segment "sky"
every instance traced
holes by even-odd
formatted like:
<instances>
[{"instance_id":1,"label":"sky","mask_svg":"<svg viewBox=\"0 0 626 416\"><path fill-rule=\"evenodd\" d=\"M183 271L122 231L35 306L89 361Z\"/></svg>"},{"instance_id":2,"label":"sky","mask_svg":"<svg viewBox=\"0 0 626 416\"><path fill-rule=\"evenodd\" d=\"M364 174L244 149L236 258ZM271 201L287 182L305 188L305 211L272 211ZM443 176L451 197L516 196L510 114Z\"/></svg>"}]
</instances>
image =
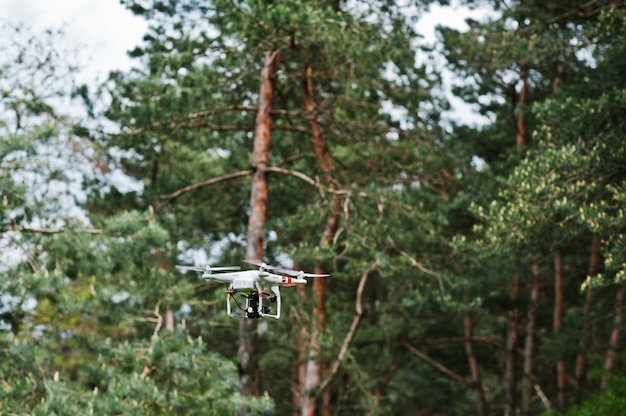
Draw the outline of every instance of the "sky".
<instances>
[{"instance_id":1,"label":"sky","mask_svg":"<svg viewBox=\"0 0 626 416\"><path fill-rule=\"evenodd\" d=\"M80 62L85 64L77 81L95 85L99 81L104 81L111 70L128 70L135 64L127 55L127 51L142 43L142 38L147 30L147 24L143 19L136 17L120 4L119 0L0 0L0 23L24 24L32 34L41 33L47 29L58 29L63 27L68 41L82 50ZM448 7L432 6L430 12L418 21L418 32L425 36L422 42L432 44L435 40L435 26L442 23L447 26L463 29L465 25L464 20L470 16L477 20L483 20L490 14L483 10L472 11L456 6ZM454 110L449 116L453 119L480 125L486 121L477 116L469 106L450 96ZM463 82L454 78L449 73L443 76L449 90L451 82ZM112 179L113 182L128 183L125 178ZM196 259L195 264L206 264L206 259L200 261ZM83 214L77 213L76 217L83 217Z\"/></svg>"},{"instance_id":2,"label":"sky","mask_svg":"<svg viewBox=\"0 0 626 416\"><path fill-rule=\"evenodd\" d=\"M87 83L104 80L111 70L127 70L134 64L127 55L127 51L140 44L148 24L142 19L135 16L116 0L0 0L0 19L15 23L23 23L35 33L46 29L64 27L69 42L75 42L82 50L82 57L86 64L78 80ZM484 10L471 10L457 6L442 7L434 5L431 9L418 23L418 31L425 36L423 42L430 43L435 42L435 25L443 23L448 26L460 29L465 27L464 18L471 17L478 20L484 20L490 13ZM483 120L473 113L471 108L454 97L450 97L454 110L450 117L467 122L470 117L476 124L482 124ZM452 82L459 82L447 74L444 78L448 92Z\"/></svg>"},{"instance_id":3,"label":"sky","mask_svg":"<svg viewBox=\"0 0 626 416\"><path fill-rule=\"evenodd\" d=\"M31 29L35 34L46 29L63 27L69 41L74 43L82 49L82 57L87 63L80 77L86 82L97 79L103 80L109 71L117 69L130 69L132 62L127 55L127 51L138 45L147 29L147 25L143 19L136 17L122 6L118 0L0 0L0 19L14 23L22 23Z\"/></svg>"}]
</instances>

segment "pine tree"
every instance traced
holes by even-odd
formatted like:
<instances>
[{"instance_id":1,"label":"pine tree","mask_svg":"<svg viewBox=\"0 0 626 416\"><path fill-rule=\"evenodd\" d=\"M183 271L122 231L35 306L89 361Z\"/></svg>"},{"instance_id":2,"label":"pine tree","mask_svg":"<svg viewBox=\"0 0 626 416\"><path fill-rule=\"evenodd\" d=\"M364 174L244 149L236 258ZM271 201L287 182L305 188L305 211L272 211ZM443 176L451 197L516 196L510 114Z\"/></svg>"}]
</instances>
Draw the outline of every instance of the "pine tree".
<instances>
[{"instance_id":1,"label":"pine tree","mask_svg":"<svg viewBox=\"0 0 626 416\"><path fill-rule=\"evenodd\" d=\"M89 411L100 414L134 413L229 414L244 401L238 393L236 367L217 353L208 353L201 338L192 338L183 326L168 328L166 304L180 307L194 289L188 281L177 282L178 277L160 267L160 254L170 237L150 213L128 212L105 218L99 217L99 228L93 228L72 199L80 200L80 181L92 179L93 169L89 164L90 144L81 134L87 130L71 126L78 116L70 117L58 109L71 101L73 57L53 47L63 36L55 31L33 36L23 27L9 27L3 28L12 43L5 49L15 53L3 67L2 85L5 108L2 114L3 144L0 162L3 196L2 239L1 319L0 346L0 409L11 414L74 414ZM272 400L245 400L252 414L268 413L273 408Z\"/></svg>"},{"instance_id":2,"label":"pine tree","mask_svg":"<svg viewBox=\"0 0 626 416\"><path fill-rule=\"evenodd\" d=\"M608 19L604 12L616 6L613 2L569 4L563 8L551 3L539 5L521 4L507 10L500 21L473 27L470 32L461 36L466 42L473 36L480 41L472 46L465 42L467 50L478 50L477 56L493 55L490 65L480 67L482 83L475 96L490 91L500 94L505 88L490 86L490 79L504 79L505 69L516 64L519 70L518 88L511 91L522 97L524 88L528 88L527 97L533 97L534 105L529 102L521 110L526 114L527 132L535 130L524 151L502 159L512 170L501 171L498 184L501 188L490 203L475 211L478 217L487 221L479 234L481 262L500 265L493 279L509 266L513 276L521 270L531 281L529 311L537 311L537 298L554 296L545 309L554 311L552 318L528 315L527 331L538 331L534 323L545 320L552 322L553 336L540 339L533 353L533 333L526 333L524 373L510 380L516 384L519 379L531 381L522 384L524 401L519 404L524 415L546 405L546 391L541 391L545 401L531 406L529 390L535 385L559 393L550 398L561 412L571 403L566 380L577 355L588 353L590 346L578 332L586 325L574 323L589 321L589 315L612 309L604 294L598 293L597 303L592 306L588 297L579 296L580 285L589 270L599 273L592 243L597 231L586 226L580 215L596 198L605 199L596 191L597 183L584 173L586 169L596 172L593 177L604 178L595 171L605 164L598 158L587 160L586 155L594 153L596 135L611 137L618 128L596 112L601 96L613 94L604 80L616 71L610 67L618 63L611 54L621 48L598 33ZM557 362L557 379L541 370L541 364L532 367L531 362L542 363ZM514 392L506 398L509 413L515 411L517 398ZM554 274L554 290L536 278ZM497 120L503 119L502 104L495 104L489 109L496 110ZM526 79L520 62L525 62L533 75ZM594 51L593 64L583 56L583 51ZM507 31L506 20L513 17L518 24ZM510 128L519 119L519 112L516 118L508 117ZM487 129L484 134L487 139L498 136ZM578 379L584 380L583 369L579 369ZM584 126L587 116L594 127ZM508 46L507 50L495 48L504 44ZM582 352L576 350L579 344L584 345ZM611 150L618 153L621 144ZM452 56L460 57L458 48ZM608 15L622 16L614 11ZM606 338L610 328L605 326Z\"/></svg>"},{"instance_id":3,"label":"pine tree","mask_svg":"<svg viewBox=\"0 0 626 416\"><path fill-rule=\"evenodd\" d=\"M130 74L111 74L112 105L107 115L122 126L122 131L105 139L106 146L130 151L123 163L129 173L145 181L146 187L140 198L115 197L116 207L151 206L172 237L171 258L178 256L181 247L207 250L227 240L230 249L218 254L224 262L242 258L248 213L248 188L235 181L257 172L250 168L253 132L257 127L259 79L267 51L281 51L272 115L271 144L267 169L269 190L266 229L277 238L265 238L264 258L272 263L287 254L298 267L332 271L332 290L319 281L314 294L290 300L295 306L280 323L269 323L272 332L258 340L260 374L276 374L272 379L283 379L291 367L274 359L275 350L293 351L291 338L282 342L276 335L283 327L298 340L296 360L306 360L309 375L282 389L261 378L261 389L280 397L292 389L299 391L293 401L303 414L328 411L329 401L357 412L372 408L362 388L381 398L396 372L382 372L373 362L361 368L372 376L367 384L346 391L348 384L362 381L355 366L344 368L359 331L365 338L399 310L379 306L375 298L399 298L402 291L394 277L413 275L417 269L429 276L428 286L444 279L413 255L422 252L421 243L432 244L441 259L450 251L436 233L446 220L430 212L443 205L455 161L436 149L442 132L431 123L436 122L443 102L428 92L440 79L422 67L416 67L411 45L415 37L402 7L389 3L366 3L374 8L346 10L343 3L293 1L278 3L241 2L128 4L132 11L158 22L133 54L144 60L145 66ZM393 333L375 335L370 348L379 348L397 337L405 339L401 328L394 328ZM219 335L233 352L233 331L225 328ZM390 115L388 106L405 114L401 123ZM395 348L385 351L385 358L394 362ZM209 318L222 321L219 311L210 313ZM372 352L366 349L358 355L367 358ZM366 287L374 279L377 290ZM402 236L417 231L415 239ZM394 267L393 257L403 264ZM374 296L365 307L366 296ZM365 314L372 316L365 326ZM417 282L410 291L419 291ZM338 398L337 390L347 393Z\"/></svg>"}]
</instances>

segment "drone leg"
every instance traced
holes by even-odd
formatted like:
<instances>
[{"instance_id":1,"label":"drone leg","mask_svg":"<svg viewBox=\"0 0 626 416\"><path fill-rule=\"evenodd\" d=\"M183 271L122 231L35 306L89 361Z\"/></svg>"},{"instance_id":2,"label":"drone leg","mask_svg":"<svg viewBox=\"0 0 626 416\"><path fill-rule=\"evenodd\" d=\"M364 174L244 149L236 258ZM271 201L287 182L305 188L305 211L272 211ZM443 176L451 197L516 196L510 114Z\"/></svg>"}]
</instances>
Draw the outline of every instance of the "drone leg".
<instances>
[{"instance_id":1,"label":"drone leg","mask_svg":"<svg viewBox=\"0 0 626 416\"><path fill-rule=\"evenodd\" d=\"M231 300L233 295L231 293L233 288L229 287L227 293L227 314L229 317L233 317L233 315L231 311Z\"/></svg>"},{"instance_id":2,"label":"drone leg","mask_svg":"<svg viewBox=\"0 0 626 416\"><path fill-rule=\"evenodd\" d=\"M274 319L278 319L280 318L281 308L281 299L280 295L279 286L275 285L276 286L271 286L271 291L273 292L276 304L276 314L270 316L276 318Z\"/></svg>"},{"instance_id":3,"label":"drone leg","mask_svg":"<svg viewBox=\"0 0 626 416\"><path fill-rule=\"evenodd\" d=\"M257 307L257 311L260 316L265 316L264 312L263 311L263 303L262 288L258 280L255 284L257 290L258 302Z\"/></svg>"}]
</instances>

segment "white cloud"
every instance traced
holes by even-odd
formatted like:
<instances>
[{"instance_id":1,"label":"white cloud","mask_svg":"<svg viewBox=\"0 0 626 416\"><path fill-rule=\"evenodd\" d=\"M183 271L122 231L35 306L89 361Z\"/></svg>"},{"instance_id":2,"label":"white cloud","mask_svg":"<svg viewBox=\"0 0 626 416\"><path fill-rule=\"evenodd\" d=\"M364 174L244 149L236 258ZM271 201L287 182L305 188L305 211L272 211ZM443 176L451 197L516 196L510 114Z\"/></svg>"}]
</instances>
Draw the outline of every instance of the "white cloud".
<instances>
[{"instance_id":1,"label":"white cloud","mask_svg":"<svg viewBox=\"0 0 626 416\"><path fill-rule=\"evenodd\" d=\"M89 60L81 74L81 82L92 82L97 79L103 80L111 70L128 69L132 66L132 61L127 55L127 51L140 44L143 36L147 29L147 23L141 17L136 17L116 0L0 0L0 10L4 10L1 16L7 21L15 24L22 23L35 33L50 28L65 28L67 40L70 44L82 47L85 58Z\"/></svg>"}]
</instances>

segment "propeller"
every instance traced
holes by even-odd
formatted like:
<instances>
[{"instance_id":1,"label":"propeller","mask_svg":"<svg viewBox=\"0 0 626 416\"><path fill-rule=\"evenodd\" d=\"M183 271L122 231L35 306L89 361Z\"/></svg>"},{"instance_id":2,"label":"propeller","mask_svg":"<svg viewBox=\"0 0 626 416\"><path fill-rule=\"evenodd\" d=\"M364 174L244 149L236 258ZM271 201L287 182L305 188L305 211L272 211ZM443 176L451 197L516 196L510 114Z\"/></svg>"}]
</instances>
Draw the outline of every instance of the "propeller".
<instances>
[{"instance_id":1,"label":"propeller","mask_svg":"<svg viewBox=\"0 0 626 416\"><path fill-rule=\"evenodd\" d=\"M269 270L274 270L278 269L277 267L270 265L258 260L244 260L245 263L251 264L259 267L259 270L264 270L262 271Z\"/></svg>"},{"instance_id":2,"label":"propeller","mask_svg":"<svg viewBox=\"0 0 626 416\"><path fill-rule=\"evenodd\" d=\"M233 271L242 269L238 266L228 266L214 267L207 265L203 267L197 266L192 266L176 265L175 267L181 271L184 272L188 271L205 272L209 274L213 271Z\"/></svg>"},{"instance_id":3,"label":"propeller","mask_svg":"<svg viewBox=\"0 0 626 416\"><path fill-rule=\"evenodd\" d=\"M276 268L275 270L276 272L286 274L294 277L301 278L321 278L328 277L331 275L329 274L323 274L305 273L305 272L301 270L297 271L297 270L286 269Z\"/></svg>"}]
</instances>

